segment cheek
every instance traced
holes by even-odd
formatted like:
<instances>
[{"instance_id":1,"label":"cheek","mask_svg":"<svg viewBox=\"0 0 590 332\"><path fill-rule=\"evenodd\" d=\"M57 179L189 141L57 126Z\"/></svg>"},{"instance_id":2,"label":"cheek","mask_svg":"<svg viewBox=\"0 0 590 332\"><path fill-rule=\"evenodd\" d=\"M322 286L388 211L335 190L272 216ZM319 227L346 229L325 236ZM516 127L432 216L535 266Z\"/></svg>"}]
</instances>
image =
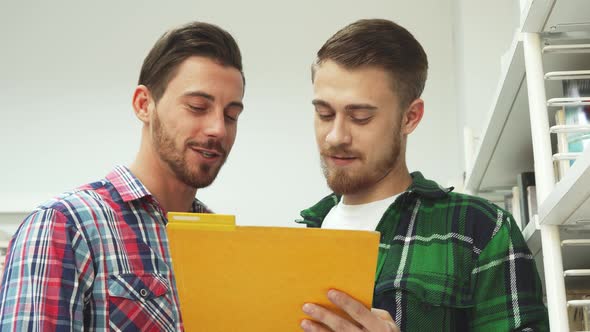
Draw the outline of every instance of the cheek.
<instances>
[{"instance_id":1,"label":"cheek","mask_svg":"<svg viewBox=\"0 0 590 332\"><path fill-rule=\"evenodd\" d=\"M164 130L174 136L176 136L175 132L176 133L180 132L182 130L186 130L182 128L183 123L187 123L184 121L177 116L173 116L173 114L167 113L165 114L161 114L159 117L161 126L162 126Z\"/></svg>"},{"instance_id":2,"label":"cheek","mask_svg":"<svg viewBox=\"0 0 590 332\"><path fill-rule=\"evenodd\" d=\"M232 125L234 126L230 126L226 127L226 135L223 140L225 144L225 148L229 151L232 147L235 142L237 135L237 125Z\"/></svg>"},{"instance_id":3,"label":"cheek","mask_svg":"<svg viewBox=\"0 0 590 332\"><path fill-rule=\"evenodd\" d=\"M317 145L322 145L325 140L327 133L329 129L327 125L323 123L316 118L314 121L314 131Z\"/></svg>"},{"instance_id":4,"label":"cheek","mask_svg":"<svg viewBox=\"0 0 590 332\"><path fill-rule=\"evenodd\" d=\"M172 134L175 141L180 142L184 142L188 140L192 140L196 137L198 137L197 134L199 132L198 128L189 125L190 123L191 122L187 122L184 124L179 124L175 125L173 131L171 131L171 135Z\"/></svg>"},{"instance_id":5,"label":"cheek","mask_svg":"<svg viewBox=\"0 0 590 332\"><path fill-rule=\"evenodd\" d=\"M367 160L371 160L380 157L385 149L389 146L392 139L391 133L384 132L376 128L371 128L367 127L357 131L356 133L352 133L352 145L353 149L362 153Z\"/></svg>"}]
</instances>

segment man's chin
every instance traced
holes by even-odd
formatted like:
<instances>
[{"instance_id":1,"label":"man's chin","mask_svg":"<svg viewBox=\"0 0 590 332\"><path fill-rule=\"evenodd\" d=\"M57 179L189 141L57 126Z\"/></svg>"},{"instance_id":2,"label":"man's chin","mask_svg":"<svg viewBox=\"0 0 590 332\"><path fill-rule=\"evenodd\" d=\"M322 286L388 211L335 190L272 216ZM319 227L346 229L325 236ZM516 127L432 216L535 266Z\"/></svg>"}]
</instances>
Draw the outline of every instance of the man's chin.
<instances>
[{"instance_id":1,"label":"man's chin","mask_svg":"<svg viewBox=\"0 0 590 332\"><path fill-rule=\"evenodd\" d=\"M206 171L200 170L196 170L187 174L181 180L186 184L191 187L196 189L200 189L205 188L209 186L213 183L217 176L219 169L216 170L210 169Z\"/></svg>"},{"instance_id":2,"label":"man's chin","mask_svg":"<svg viewBox=\"0 0 590 332\"><path fill-rule=\"evenodd\" d=\"M214 177L213 179L209 178L204 178L200 177L202 178L194 178L189 181L184 181L189 183L185 183L195 189L201 189L205 188L209 186L214 182Z\"/></svg>"},{"instance_id":3,"label":"man's chin","mask_svg":"<svg viewBox=\"0 0 590 332\"><path fill-rule=\"evenodd\" d=\"M358 184L346 178L340 178L336 179L327 179L327 183L330 189L335 193L343 195L352 194L358 191Z\"/></svg>"}]
</instances>

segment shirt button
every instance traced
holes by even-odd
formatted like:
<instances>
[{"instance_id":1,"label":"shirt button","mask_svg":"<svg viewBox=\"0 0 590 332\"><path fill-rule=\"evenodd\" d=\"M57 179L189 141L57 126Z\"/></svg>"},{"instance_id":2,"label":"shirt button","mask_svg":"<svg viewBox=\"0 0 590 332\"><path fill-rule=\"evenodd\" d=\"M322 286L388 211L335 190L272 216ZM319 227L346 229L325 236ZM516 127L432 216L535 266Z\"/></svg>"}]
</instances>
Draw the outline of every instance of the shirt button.
<instances>
[{"instance_id":1,"label":"shirt button","mask_svg":"<svg viewBox=\"0 0 590 332\"><path fill-rule=\"evenodd\" d=\"M145 298L148 294L148 291L145 289L141 289L140 291L140 295Z\"/></svg>"}]
</instances>

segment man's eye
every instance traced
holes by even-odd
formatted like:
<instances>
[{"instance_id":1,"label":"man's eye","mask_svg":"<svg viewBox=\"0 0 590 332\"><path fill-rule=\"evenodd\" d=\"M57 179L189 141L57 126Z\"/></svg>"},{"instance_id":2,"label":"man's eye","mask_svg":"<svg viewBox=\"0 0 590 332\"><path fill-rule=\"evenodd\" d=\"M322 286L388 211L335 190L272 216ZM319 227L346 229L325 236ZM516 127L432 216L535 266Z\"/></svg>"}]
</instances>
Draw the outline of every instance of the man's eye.
<instances>
[{"instance_id":1,"label":"man's eye","mask_svg":"<svg viewBox=\"0 0 590 332\"><path fill-rule=\"evenodd\" d=\"M242 110L237 108L230 108L224 112L225 119L231 122L237 122L240 116Z\"/></svg>"},{"instance_id":2,"label":"man's eye","mask_svg":"<svg viewBox=\"0 0 590 332\"><path fill-rule=\"evenodd\" d=\"M332 113L328 113L316 112L317 116L322 120L328 120L334 117L334 114Z\"/></svg>"},{"instance_id":3,"label":"man's eye","mask_svg":"<svg viewBox=\"0 0 590 332\"><path fill-rule=\"evenodd\" d=\"M373 117L353 117L352 119L355 123L362 124L368 123L372 118Z\"/></svg>"},{"instance_id":4,"label":"man's eye","mask_svg":"<svg viewBox=\"0 0 590 332\"><path fill-rule=\"evenodd\" d=\"M202 112L206 110L206 108L201 106L193 105L189 105L187 106L191 109L190 110L197 112Z\"/></svg>"}]
</instances>

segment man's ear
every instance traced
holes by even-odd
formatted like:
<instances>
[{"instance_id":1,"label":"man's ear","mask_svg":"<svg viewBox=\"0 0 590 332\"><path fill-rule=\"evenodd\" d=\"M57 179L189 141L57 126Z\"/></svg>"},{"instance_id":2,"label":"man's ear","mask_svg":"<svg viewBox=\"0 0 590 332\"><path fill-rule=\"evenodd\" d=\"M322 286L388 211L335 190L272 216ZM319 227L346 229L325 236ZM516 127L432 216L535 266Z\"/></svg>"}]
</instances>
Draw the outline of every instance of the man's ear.
<instances>
[{"instance_id":1,"label":"man's ear","mask_svg":"<svg viewBox=\"0 0 590 332\"><path fill-rule=\"evenodd\" d=\"M149 90L146 86L142 85L138 85L135 90L133 95L132 104L135 114L138 119L144 123L149 123L150 119L150 114L154 107L153 103L154 103L152 96Z\"/></svg>"},{"instance_id":2,"label":"man's ear","mask_svg":"<svg viewBox=\"0 0 590 332\"><path fill-rule=\"evenodd\" d=\"M413 132L420 122L423 116L424 110L424 102L422 99L418 98L411 103L405 112L402 118L402 132L404 135L408 135Z\"/></svg>"}]
</instances>

